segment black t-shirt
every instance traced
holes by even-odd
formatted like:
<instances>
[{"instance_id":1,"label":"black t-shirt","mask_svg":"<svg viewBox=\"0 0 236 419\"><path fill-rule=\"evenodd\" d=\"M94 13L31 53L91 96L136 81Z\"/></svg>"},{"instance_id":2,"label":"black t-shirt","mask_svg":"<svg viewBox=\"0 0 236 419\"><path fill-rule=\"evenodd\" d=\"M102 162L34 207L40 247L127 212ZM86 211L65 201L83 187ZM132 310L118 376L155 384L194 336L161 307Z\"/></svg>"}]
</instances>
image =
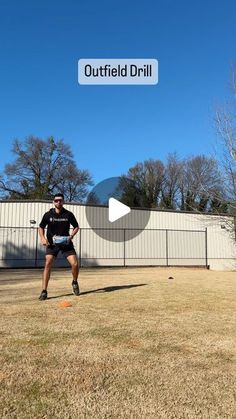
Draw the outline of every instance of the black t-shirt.
<instances>
[{"instance_id":1,"label":"black t-shirt","mask_svg":"<svg viewBox=\"0 0 236 419\"><path fill-rule=\"evenodd\" d=\"M47 238L50 244L51 242L52 244L52 238L54 235L65 236L69 236L69 232L70 226L71 224L74 228L78 227L78 223L73 213L69 211L64 208L61 209L60 213L56 213L55 209L51 208L48 212L45 213L39 225L39 226L44 229L47 225Z\"/></svg>"}]
</instances>

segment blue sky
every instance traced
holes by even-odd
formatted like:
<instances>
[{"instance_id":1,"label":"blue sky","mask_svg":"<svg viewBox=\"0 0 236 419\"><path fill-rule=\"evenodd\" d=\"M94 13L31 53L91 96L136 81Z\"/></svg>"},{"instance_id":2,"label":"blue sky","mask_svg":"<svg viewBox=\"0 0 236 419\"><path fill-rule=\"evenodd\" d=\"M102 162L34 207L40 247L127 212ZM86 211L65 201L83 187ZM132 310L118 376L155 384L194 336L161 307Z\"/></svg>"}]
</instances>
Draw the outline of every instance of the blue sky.
<instances>
[{"instance_id":1,"label":"blue sky","mask_svg":"<svg viewBox=\"0 0 236 419\"><path fill-rule=\"evenodd\" d=\"M0 170L12 159L11 144L14 138L22 139L31 134L44 138L51 135L70 144L78 166L91 171L95 182L124 173L137 162L150 158L165 159L168 153L176 151L180 157L201 153L210 154L216 137L213 120L215 105L229 97L230 66L236 63L235 41L236 37L236 0L197 0L130 0L110 1L106 0L81 2L74 0L32 1L28 0L0 1L0 43L1 49L0 72L0 141L1 145ZM154 86L80 86L77 81L77 61L81 58L156 58L159 62L159 84Z\"/></svg>"}]
</instances>

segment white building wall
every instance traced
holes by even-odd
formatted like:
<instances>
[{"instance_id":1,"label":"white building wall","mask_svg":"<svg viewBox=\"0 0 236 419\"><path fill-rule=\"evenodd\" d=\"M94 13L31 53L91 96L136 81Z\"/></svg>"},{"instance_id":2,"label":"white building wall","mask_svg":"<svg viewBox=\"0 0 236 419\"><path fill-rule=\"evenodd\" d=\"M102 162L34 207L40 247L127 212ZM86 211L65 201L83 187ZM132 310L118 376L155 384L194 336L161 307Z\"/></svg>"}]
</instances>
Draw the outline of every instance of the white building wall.
<instances>
[{"instance_id":1,"label":"white building wall","mask_svg":"<svg viewBox=\"0 0 236 419\"><path fill-rule=\"evenodd\" d=\"M166 265L166 230L195 230L204 231L207 227L207 259L211 269L226 270L236 269L236 251L235 240L231 237L230 230L233 225L233 217L167 211L151 210L149 221L144 231L137 237L125 243L125 250L127 257L125 264L130 265ZM0 203L0 223L1 231L0 258L4 256L1 247L3 243L8 243L7 253L13 258L17 256L18 264L27 265L22 259L28 251L29 265L35 256L35 231L25 233L24 227L31 227L30 220L35 220L37 227L43 214L51 208L52 204L48 202L4 202ZM205 237L204 233L178 233L168 231L169 240L168 244L169 256L169 265L204 265L206 256L203 252ZM90 230L82 230L83 240L83 264L123 265L124 244L104 240L97 236ZM86 219L85 206L72 204L65 204L66 208L74 213L82 229L90 228ZM100 228L107 227L108 213L108 207L94 207L90 210L96 214L96 219ZM142 219L147 211L134 209L132 213L132 218L130 228L140 228ZM80 242L79 233L74 240L75 247L79 250ZM126 228L125 217L119 221L119 228ZM11 230L11 237L8 229L2 227L16 227L15 231ZM195 260L188 259L193 253L195 256ZM162 229L162 231L147 231L150 229ZM114 224L109 224L111 230ZM175 258L170 258L173 253Z\"/></svg>"}]
</instances>

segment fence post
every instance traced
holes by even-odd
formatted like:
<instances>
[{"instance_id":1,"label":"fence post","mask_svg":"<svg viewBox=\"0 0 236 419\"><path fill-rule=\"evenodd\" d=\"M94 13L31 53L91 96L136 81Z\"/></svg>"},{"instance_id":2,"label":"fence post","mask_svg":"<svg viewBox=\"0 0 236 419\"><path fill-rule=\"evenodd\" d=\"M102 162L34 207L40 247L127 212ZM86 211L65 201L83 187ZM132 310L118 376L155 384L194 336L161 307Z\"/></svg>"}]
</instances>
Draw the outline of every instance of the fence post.
<instances>
[{"instance_id":1,"label":"fence post","mask_svg":"<svg viewBox=\"0 0 236 419\"><path fill-rule=\"evenodd\" d=\"M123 259L124 261L123 266L126 267L126 249L125 245L126 235L126 229L124 229L124 250Z\"/></svg>"},{"instance_id":2,"label":"fence post","mask_svg":"<svg viewBox=\"0 0 236 419\"><path fill-rule=\"evenodd\" d=\"M168 231L166 228L166 264L167 268L169 266L169 262L168 247Z\"/></svg>"},{"instance_id":3,"label":"fence post","mask_svg":"<svg viewBox=\"0 0 236 419\"><path fill-rule=\"evenodd\" d=\"M36 227L36 236L35 251L35 267L37 267L38 250L38 230Z\"/></svg>"},{"instance_id":4,"label":"fence post","mask_svg":"<svg viewBox=\"0 0 236 419\"><path fill-rule=\"evenodd\" d=\"M206 268L208 268L208 251L207 246L208 248L207 237L207 228L205 228L205 256L206 264Z\"/></svg>"},{"instance_id":5,"label":"fence post","mask_svg":"<svg viewBox=\"0 0 236 419\"><path fill-rule=\"evenodd\" d=\"M79 265L81 268L82 258L82 228L80 228L79 235L80 233L79 240Z\"/></svg>"}]
</instances>

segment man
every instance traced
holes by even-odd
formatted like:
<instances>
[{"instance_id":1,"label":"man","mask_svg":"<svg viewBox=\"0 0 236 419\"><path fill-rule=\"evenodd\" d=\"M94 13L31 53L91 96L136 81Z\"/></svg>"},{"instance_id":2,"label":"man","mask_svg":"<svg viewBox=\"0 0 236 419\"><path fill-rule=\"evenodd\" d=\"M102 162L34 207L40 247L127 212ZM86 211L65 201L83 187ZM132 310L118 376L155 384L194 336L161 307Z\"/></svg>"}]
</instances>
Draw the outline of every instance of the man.
<instances>
[{"instance_id":1,"label":"man","mask_svg":"<svg viewBox=\"0 0 236 419\"><path fill-rule=\"evenodd\" d=\"M78 282L79 266L75 250L72 242L73 238L79 230L79 226L74 214L63 207L64 202L64 198L63 194L59 193L54 196L53 203L55 208L51 208L49 211L45 213L39 226L39 233L42 245L46 246L45 265L42 282L42 291L38 300L47 300L47 289L53 263L59 252L61 251L68 261L71 266L73 279L72 284L72 290L77 297L80 293ZM74 226L71 235L70 233L70 225ZM47 232L46 239L44 233L47 225ZM60 240L66 242L59 244Z\"/></svg>"}]
</instances>

